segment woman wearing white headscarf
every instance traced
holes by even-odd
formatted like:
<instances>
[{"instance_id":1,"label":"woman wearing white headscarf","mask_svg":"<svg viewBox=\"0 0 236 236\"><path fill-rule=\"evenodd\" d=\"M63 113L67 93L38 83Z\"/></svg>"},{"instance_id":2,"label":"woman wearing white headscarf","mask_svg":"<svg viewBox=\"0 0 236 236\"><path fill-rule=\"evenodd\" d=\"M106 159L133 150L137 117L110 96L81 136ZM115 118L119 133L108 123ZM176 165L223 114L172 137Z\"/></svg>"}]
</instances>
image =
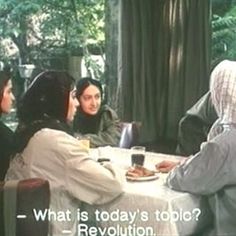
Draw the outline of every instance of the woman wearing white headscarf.
<instances>
[{"instance_id":1,"label":"woman wearing white headscarf","mask_svg":"<svg viewBox=\"0 0 236 236\"><path fill-rule=\"evenodd\" d=\"M213 93L211 95L212 102L216 110L219 117L213 125L208 135L208 140L210 140L225 130L230 128L230 126L236 123L236 88L235 83L236 66L236 62L225 60L218 65L216 69L212 72L210 85L210 89Z\"/></svg>"},{"instance_id":2,"label":"woman wearing white headscarf","mask_svg":"<svg viewBox=\"0 0 236 236\"><path fill-rule=\"evenodd\" d=\"M174 168L169 174L167 180L167 185L171 188L180 191L184 191L205 196L208 198L209 205L214 216L213 228L210 235L235 235L236 229L235 219L236 217L236 135L236 62L228 61L227 60L220 63L213 71L211 77L210 89L213 103L216 109L219 118L213 127L210 133L210 139L201 148L200 152Z\"/></svg>"}]
</instances>

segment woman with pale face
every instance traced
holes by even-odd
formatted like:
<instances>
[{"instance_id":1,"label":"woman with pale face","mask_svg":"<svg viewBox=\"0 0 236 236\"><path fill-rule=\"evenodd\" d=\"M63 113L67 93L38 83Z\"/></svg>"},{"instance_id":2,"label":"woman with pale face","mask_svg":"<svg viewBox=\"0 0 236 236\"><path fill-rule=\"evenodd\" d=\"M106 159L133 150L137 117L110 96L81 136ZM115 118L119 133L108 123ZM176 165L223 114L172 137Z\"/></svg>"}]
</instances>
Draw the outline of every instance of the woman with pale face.
<instances>
[{"instance_id":1,"label":"woman with pale face","mask_svg":"<svg viewBox=\"0 0 236 236\"><path fill-rule=\"evenodd\" d=\"M13 150L13 132L0 120L0 181L4 180L4 177L9 164L9 159L11 154ZM10 78L10 74L8 72L0 71L0 118L2 114L5 114L10 113L11 108L13 103L15 99L13 94L12 91L12 83Z\"/></svg>"},{"instance_id":2,"label":"woman with pale face","mask_svg":"<svg viewBox=\"0 0 236 236\"><path fill-rule=\"evenodd\" d=\"M89 77L86 77L79 80L76 87L76 95L79 101L80 105L77 112L74 122L74 131L76 132L76 136L82 139L86 139L90 140L90 147L107 146L107 145L114 146L118 146L121 132L119 119L115 111L108 106L103 103L102 99L103 95L103 91L102 86L100 82Z\"/></svg>"}]
</instances>

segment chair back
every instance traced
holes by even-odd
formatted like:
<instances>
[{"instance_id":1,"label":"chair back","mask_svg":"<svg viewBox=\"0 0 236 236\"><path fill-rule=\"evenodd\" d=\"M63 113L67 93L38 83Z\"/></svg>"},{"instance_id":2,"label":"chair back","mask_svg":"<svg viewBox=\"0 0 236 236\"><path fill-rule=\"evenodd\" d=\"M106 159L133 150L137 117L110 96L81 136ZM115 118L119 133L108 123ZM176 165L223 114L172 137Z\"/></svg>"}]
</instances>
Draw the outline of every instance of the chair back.
<instances>
[{"instance_id":1,"label":"chair back","mask_svg":"<svg viewBox=\"0 0 236 236\"><path fill-rule=\"evenodd\" d=\"M34 215L33 208L38 212L40 210L44 211L44 210L49 208L50 197L49 182L45 180L37 178L30 179L22 180L0 182L0 235L3 236L48 236L48 220L36 220Z\"/></svg>"},{"instance_id":2,"label":"chair back","mask_svg":"<svg viewBox=\"0 0 236 236\"><path fill-rule=\"evenodd\" d=\"M139 139L140 125L141 127L140 122L136 122L132 121L134 122L123 122L121 123L122 129L121 136L119 144L119 147L124 148L129 148L133 146L138 144Z\"/></svg>"}]
</instances>

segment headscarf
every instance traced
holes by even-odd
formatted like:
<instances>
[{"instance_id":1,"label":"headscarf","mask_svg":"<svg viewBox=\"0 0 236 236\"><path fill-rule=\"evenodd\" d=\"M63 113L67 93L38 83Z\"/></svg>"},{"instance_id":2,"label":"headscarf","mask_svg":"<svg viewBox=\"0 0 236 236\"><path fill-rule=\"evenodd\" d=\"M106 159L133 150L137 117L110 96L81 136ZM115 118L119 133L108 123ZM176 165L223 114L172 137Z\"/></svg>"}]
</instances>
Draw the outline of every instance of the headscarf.
<instances>
[{"instance_id":1,"label":"headscarf","mask_svg":"<svg viewBox=\"0 0 236 236\"><path fill-rule=\"evenodd\" d=\"M39 74L33 81L24 95L22 99L19 104L18 111L19 125L16 131L16 148L17 152L21 152L25 147L32 136L38 131L43 128L50 128L64 131L70 133L69 127L67 124L66 120L68 109L69 100L70 92L74 87L74 80L68 73L61 71L46 71Z\"/></svg>"},{"instance_id":2,"label":"headscarf","mask_svg":"<svg viewBox=\"0 0 236 236\"><path fill-rule=\"evenodd\" d=\"M2 112L1 107L2 98L3 98L4 89L11 77L11 75L9 71L0 71L0 116Z\"/></svg>"},{"instance_id":3,"label":"headscarf","mask_svg":"<svg viewBox=\"0 0 236 236\"><path fill-rule=\"evenodd\" d=\"M219 118L213 125L210 131L208 136L208 140L212 139L217 135L222 132L230 126L236 124L236 62L234 61L224 60L216 66L211 75L210 83L210 87L212 102L215 107L217 113Z\"/></svg>"},{"instance_id":4,"label":"headscarf","mask_svg":"<svg viewBox=\"0 0 236 236\"><path fill-rule=\"evenodd\" d=\"M99 130L100 123L102 114L105 108L105 106L101 106L101 107L97 113L98 114L93 115L87 114L79 107L76 114L73 125L74 130L82 134L97 134Z\"/></svg>"},{"instance_id":5,"label":"headscarf","mask_svg":"<svg viewBox=\"0 0 236 236\"><path fill-rule=\"evenodd\" d=\"M101 83L97 80L93 79L90 77L85 77L81 78L77 83L76 88L76 95L78 99L82 95L84 91L88 86L92 85L96 86L99 90L101 94L101 97L103 97L103 91Z\"/></svg>"},{"instance_id":6,"label":"headscarf","mask_svg":"<svg viewBox=\"0 0 236 236\"><path fill-rule=\"evenodd\" d=\"M81 106L79 106L77 113L74 120L74 130L82 134L97 134L99 129L100 122L103 109L103 105L101 103L101 106L97 114L93 115L88 114L84 112ZM103 91L101 83L97 80L93 79L89 77L85 77L80 79L77 83L76 88L76 95L78 99L78 101L80 97L83 93L85 89L91 85L92 85L96 86L99 90L102 98L103 94Z\"/></svg>"}]
</instances>

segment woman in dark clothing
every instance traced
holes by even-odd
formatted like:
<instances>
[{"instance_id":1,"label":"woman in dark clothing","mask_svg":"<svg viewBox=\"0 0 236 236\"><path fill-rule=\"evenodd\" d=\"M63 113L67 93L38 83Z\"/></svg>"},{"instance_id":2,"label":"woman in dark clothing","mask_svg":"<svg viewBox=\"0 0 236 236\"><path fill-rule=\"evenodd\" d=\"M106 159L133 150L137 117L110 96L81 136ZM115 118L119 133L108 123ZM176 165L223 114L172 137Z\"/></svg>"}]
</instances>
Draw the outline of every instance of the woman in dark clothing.
<instances>
[{"instance_id":1,"label":"woman in dark clothing","mask_svg":"<svg viewBox=\"0 0 236 236\"><path fill-rule=\"evenodd\" d=\"M86 139L90 140L90 146L93 147L104 146L108 145L113 146L118 146L120 138L121 132L120 122L117 115L115 111L113 110L107 105L102 104L103 89L101 83L98 81L88 77L86 77L79 80L76 87L77 91L76 94L78 101L79 99L80 106L77 112L76 116L74 120L74 130L77 134L74 134L82 139Z\"/></svg>"},{"instance_id":2,"label":"woman in dark clothing","mask_svg":"<svg viewBox=\"0 0 236 236\"><path fill-rule=\"evenodd\" d=\"M178 136L178 143L176 151L178 155L188 156L197 153L200 149L201 144L207 140L207 136L209 131L211 127L218 117L213 104L211 100L210 91L198 100L196 104L191 107L181 119L179 123Z\"/></svg>"},{"instance_id":3,"label":"woman in dark clothing","mask_svg":"<svg viewBox=\"0 0 236 236\"><path fill-rule=\"evenodd\" d=\"M13 152L13 133L0 119L0 181L4 180L5 175L9 165L9 161L11 153ZM12 92L12 85L10 77L10 73L5 71L0 71L0 118L3 113L9 113L11 109L13 101L15 100L14 96Z\"/></svg>"}]
</instances>

